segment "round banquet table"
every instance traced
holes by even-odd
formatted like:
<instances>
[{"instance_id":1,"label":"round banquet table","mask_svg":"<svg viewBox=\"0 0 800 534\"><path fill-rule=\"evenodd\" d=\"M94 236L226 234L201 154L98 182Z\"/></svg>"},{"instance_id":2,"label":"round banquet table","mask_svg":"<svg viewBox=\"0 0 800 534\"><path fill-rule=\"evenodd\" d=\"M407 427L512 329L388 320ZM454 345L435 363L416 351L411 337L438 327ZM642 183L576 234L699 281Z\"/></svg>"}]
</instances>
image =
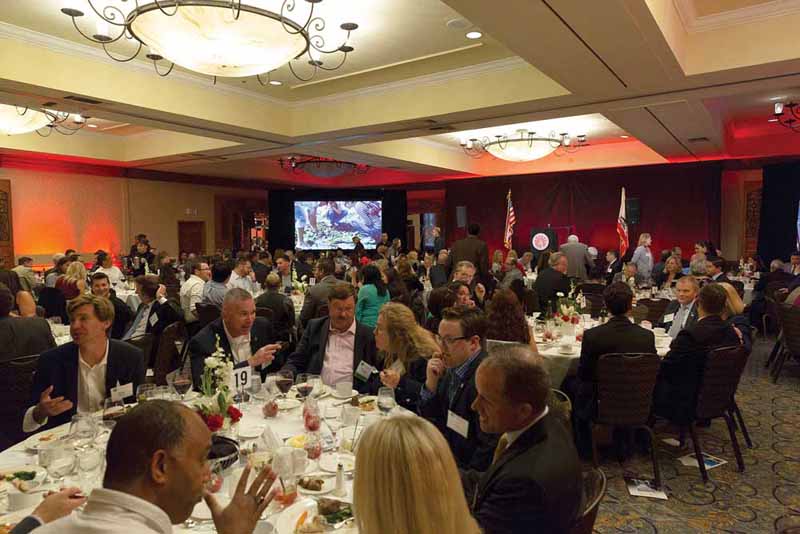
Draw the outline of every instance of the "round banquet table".
<instances>
[{"instance_id":1,"label":"round banquet table","mask_svg":"<svg viewBox=\"0 0 800 534\"><path fill-rule=\"evenodd\" d=\"M135 292L135 290L125 289L119 288L115 288L115 293L118 298L127 304L130 309L137 313L141 301L139 297Z\"/></svg>"},{"instance_id":2,"label":"round banquet table","mask_svg":"<svg viewBox=\"0 0 800 534\"><path fill-rule=\"evenodd\" d=\"M252 404L239 404L244 416L238 424L238 432L244 429L262 431L269 426L279 439L283 440L305 433L301 407L280 411L276 418L266 419L261 415L261 402L257 401ZM0 471L7 470L23 466L37 465L37 456L35 452L26 450L24 441L0 452ZM226 474L222 490L217 494L218 501L224 506L228 503L227 490L233 491L242 469L241 465L230 468ZM32 512L33 506L7 513L7 499L0 497L0 525L17 522ZM93 480L80 479L75 472L66 478L65 486L77 485L88 493L93 487L98 487L102 478L102 468ZM211 521L203 521L189 527L186 523L173 526L173 532L180 533L217 532ZM341 408L333 405L343 402L330 396L318 400L321 412L327 420L339 414ZM274 502L265 510L264 521L274 525L282 509L278 502ZM366 427L383 417L376 411L362 413L358 428ZM322 496L352 503L352 477L345 476L346 496L338 497L328 494ZM410 412L399 406L389 415L393 417L415 416ZM261 438L245 439L240 437L240 446L249 448ZM95 446L104 448L108 435L106 431L96 439ZM323 439L332 437L328 427L323 421L320 430ZM305 473L320 472L317 462L311 461ZM340 534L357 534L357 528L341 528L335 531ZM66 433L68 424L46 432L59 432ZM336 455L336 450L323 452L323 456ZM311 498L301 493L296 501ZM202 500L194 509L206 508ZM50 480L45 480L44 487L50 486ZM279 532L278 534L294 534L291 532Z\"/></svg>"}]
</instances>

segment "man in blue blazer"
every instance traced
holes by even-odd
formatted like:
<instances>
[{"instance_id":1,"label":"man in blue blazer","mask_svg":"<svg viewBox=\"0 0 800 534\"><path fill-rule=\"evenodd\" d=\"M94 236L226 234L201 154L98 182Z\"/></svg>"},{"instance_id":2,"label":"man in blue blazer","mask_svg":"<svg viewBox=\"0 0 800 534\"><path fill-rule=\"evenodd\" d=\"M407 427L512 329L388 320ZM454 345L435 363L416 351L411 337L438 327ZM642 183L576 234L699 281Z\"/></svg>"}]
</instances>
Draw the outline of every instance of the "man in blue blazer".
<instances>
[{"instance_id":1,"label":"man in blue blazer","mask_svg":"<svg viewBox=\"0 0 800 534\"><path fill-rule=\"evenodd\" d=\"M69 422L75 413L92 413L103 408L104 399L112 397L133 401L136 388L145 381L145 366L141 350L127 343L108 339L108 331L114 320L114 307L108 299L87 294L76 297L69 302L70 331L73 341L41 354L39 360L32 387L32 405L24 414L23 431L28 432L57 426Z\"/></svg>"}]
</instances>

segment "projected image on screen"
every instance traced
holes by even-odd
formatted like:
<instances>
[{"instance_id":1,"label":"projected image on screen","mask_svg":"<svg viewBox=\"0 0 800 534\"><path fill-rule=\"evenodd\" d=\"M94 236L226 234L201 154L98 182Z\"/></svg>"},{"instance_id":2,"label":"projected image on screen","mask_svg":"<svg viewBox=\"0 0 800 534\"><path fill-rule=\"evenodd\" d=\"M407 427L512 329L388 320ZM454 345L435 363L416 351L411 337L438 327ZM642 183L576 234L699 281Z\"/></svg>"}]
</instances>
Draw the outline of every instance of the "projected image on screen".
<instances>
[{"instance_id":1,"label":"projected image on screen","mask_svg":"<svg viewBox=\"0 0 800 534\"><path fill-rule=\"evenodd\" d=\"M382 201L369 200L367 201L294 201L295 235L295 246L300 249L313 250L336 249L336 248L353 249L353 237L358 236L366 249L374 248L380 239L382 228Z\"/></svg>"}]
</instances>

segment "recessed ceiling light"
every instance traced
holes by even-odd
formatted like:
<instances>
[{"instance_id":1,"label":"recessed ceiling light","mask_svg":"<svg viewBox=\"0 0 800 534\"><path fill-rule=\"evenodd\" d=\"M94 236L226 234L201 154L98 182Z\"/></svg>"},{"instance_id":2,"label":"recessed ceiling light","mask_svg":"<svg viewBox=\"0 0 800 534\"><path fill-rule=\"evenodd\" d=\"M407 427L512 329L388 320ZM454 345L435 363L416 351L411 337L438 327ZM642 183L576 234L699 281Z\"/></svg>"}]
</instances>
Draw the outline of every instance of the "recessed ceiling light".
<instances>
[{"instance_id":1,"label":"recessed ceiling light","mask_svg":"<svg viewBox=\"0 0 800 534\"><path fill-rule=\"evenodd\" d=\"M93 124L88 124L87 126L90 128L97 128L97 125Z\"/></svg>"},{"instance_id":2,"label":"recessed ceiling light","mask_svg":"<svg viewBox=\"0 0 800 534\"><path fill-rule=\"evenodd\" d=\"M777 97L772 97L768 100L773 101L777 101L782 99L782 97L780 96L775 96Z\"/></svg>"},{"instance_id":3,"label":"recessed ceiling light","mask_svg":"<svg viewBox=\"0 0 800 534\"><path fill-rule=\"evenodd\" d=\"M629 135L621 135L619 136L623 139L628 139L629 137Z\"/></svg>"},{"instance_id":4,"label":"recessed ceiling light","mask_svg":"<svg viewBox=\"0 0 800 534\"><path fill-rule=\"evenodd\" d=\"M769 121L767 122L778 122L778 119L776 118L772 118L767 120Z\"/></svg>"},{"instance_id":5,"label":"recessed ceiling light","mask_svg":"<svg viewBox=\"0 0 800 534\"><path fill-rule=\"evenodd\" d=\"M479 31L474 30L467 33L466 34L466 38L472 40L476 40L482 38L483 34Z\"/></svg>"},{"instance_id":6,"label":"recessed ceiling light","mask_svg":"<svg viewBox=\"0 0 800 534\"><path fill-rule=\"evenodd\" d=\"M279 86L283 85L283 82L278 80L271 80L270 79L269 84L275 86Z\"/></svg>"}]
</instances>

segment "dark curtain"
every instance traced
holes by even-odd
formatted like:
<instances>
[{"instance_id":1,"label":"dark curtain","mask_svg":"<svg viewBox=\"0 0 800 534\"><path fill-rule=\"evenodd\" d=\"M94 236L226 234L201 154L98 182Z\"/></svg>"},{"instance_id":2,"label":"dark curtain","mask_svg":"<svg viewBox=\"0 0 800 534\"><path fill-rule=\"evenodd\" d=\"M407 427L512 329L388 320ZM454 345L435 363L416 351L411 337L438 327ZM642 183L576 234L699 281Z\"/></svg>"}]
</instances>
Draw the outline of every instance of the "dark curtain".
<instances>
[{"instance_id":1,"label":"dark curtain","mask_svg":"<svg viewBox=\"0 0 800 534\"><path fill-rule=\"evenodd\" d=\"M557 232L559 241L563 242L568 231L574 230L582 242L596 247L601 251L618 248L619 242L616 232L616 224L620 203L620 189L625 186L627 198L638 198L640 206L640 224L629 226L630 245L628 256L633 253L640 233L651 233L653 240L652 250L657 259L662 249L680 246L687 259L693 252L693 243L698 240L709 240L719 244L721 204L721 166L717 163L692 163L607 169L452 181L447 183L446 206L448 236L462 237L464 232L456 227L455 206L467 206L467 222L477 222L482 226L481 236L489 244L490 252L502 247L506 208L506 195L510 187L517 222L514 231L513 246L519 253L530 249L529 237L531 228L562 227Z\"/></svg>"},{"instance_id":2,"label":"dark curtain","mask_svg":"<svg viewBox=\"0 0 800 534\"><path fill-rule=\"evenodd\" d=\"M800 163L788 163L765 166L763 170L763 179L762 200L758 241L758 254L767 265L772 260L778 258L788 261L790 253L797 248L797 236L798 208L800 201Z\"/></svg>"}]
</instances>

